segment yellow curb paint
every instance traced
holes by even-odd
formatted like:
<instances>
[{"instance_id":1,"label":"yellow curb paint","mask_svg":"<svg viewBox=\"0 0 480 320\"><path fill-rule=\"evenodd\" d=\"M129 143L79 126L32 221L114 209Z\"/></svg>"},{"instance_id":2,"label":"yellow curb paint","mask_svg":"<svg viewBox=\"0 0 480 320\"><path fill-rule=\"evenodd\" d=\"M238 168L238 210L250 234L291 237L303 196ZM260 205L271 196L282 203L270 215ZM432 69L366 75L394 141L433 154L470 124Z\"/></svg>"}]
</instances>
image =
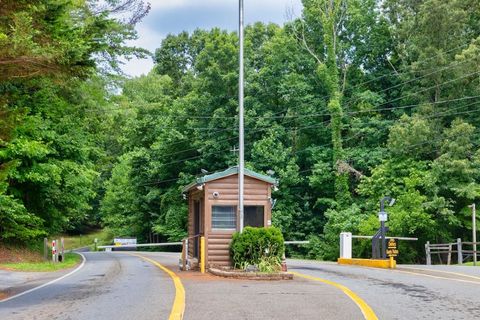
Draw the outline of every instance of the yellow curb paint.
<instances>
[{"instance_id":1,"label":"yellow curb paint","mask_svg":"<svg viewBox=\"0 0 480 320\"><path fill-rule=\"evenodd\" d=\"M139 257L153 264L168 274L173 280L176 292L174 301L169 318L169 320L182 320L185 308L185 291L180 279L176 274L156 261L141 255L135 254L131 254L131 255Z\"/></svg>"},{"instance_id":2,"label":"yellow curb paint","mask_svg":"<svg viewBox=\"0 0 480 320\"><path fill-rule=\"evenodd\" d=\"M353 300L360 309L363 315L366 320L378 320L378 318L374 312L368 304L356 294L348 288L340 284L324 279L294 272L290 272L296 276L310 280L322 282L329 285L333 286L343 291L349 298Z\"/></svg>"},{"instance_id":3,"label":"yellow curb paint","mask_svg":"<svg viewBox=\"0 0 480 320\"><path fill-rule=\"evenodd\" d=\"M381 259L358 259L356 258L352 259L342 258L338 258L337 263L343 265L353 265L370 267L381 268L389 269L389 268L393 269L396 268L396 262L394 259L393 261Z\"/></svg>"}]
</instances>

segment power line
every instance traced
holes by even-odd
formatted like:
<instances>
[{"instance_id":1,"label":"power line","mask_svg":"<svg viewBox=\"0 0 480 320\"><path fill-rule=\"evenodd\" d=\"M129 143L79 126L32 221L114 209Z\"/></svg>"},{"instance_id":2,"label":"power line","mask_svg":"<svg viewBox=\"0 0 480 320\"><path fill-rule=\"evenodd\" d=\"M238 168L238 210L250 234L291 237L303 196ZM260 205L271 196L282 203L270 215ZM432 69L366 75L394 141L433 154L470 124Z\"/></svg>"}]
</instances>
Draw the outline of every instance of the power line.
<instances>
[{"instance_id":1,"label":"power line","mask_svg":"<svg viewBox=\"0 0 480 320\"><path fill-rule=\"evenodd\" d=\"M420 72L434 70L436 70L428 74L403 82L382 90L379 92L383 92L407 83L420 79L429 75L455 67L470 60L475 58L471 58L455 64L447 66L442 69L432 69L434 68L419 70L413 70L402 72L401 73L393 71L389 73L370 80L365 82L359 83L351 88L355 88L360 86L382 78L388 75L392 74L396 76L399 76L416 72ZM201 116L183 115L174 116L170 115L170 118L174 117L178 118L195 119L213 119L211 118L226 119L234 118L237 116ZM138 106L132 106L128 107L120 108L96 109L84 109L85 112L111 111L120 110L125 111L129 109L136 109L137 111ZM457 50L457 49L470 44L470 40L466 43L448 50L444 53L448 53ZM149 106L158 106L156 105L164 106L164 104L160 102L154 103L148 103ZM289 110L287 109L274 113L274 115L286 112ZM425 62L435 58L433 55L432 57L420 61ZM318 99L325 99L330 97L328 96L323 96ZM256 116L255 118L260 118L266 116ZM410 64L409 68L413 68Z\"/></svg>"},{"instance_id":2,"label":"power line","mask_svg":"<svg viewBox=\"0 0 480 320\"><path fill-rule=\"evenodd\" d=\"M402 96L375 106L376 107L400 100L411 95L420 93L448 83L450 83L475 74L479 72L476 72L471 74L454 79L419 91ZM276 115L268 116L264 116L249 117L252 118L304 118L309 117L332 116L328 113L315 113L317 114L292 115L274 116ZM413 79L407 81L382 90L382 92L413 81L417 80L434 73L458 66L461 62L456 64L448 66L444 68L436 70L424 76ZM409 106L386 108L379 109L365 110L348 113L346 114L358 114L370 112L387 111L396 109L413 107L418 105L409 105ZM228 119L237 118L234 116L175 116L173 117L199 119L210 119L214 118L223 119ZM224 128L222 129L218 129L207 133L212 135L220 132L232 130L231 128ZM200 127L195 128L188 128L188 130L205 130L205 131L214 129L215 128ZM177 145L184 142L183 140L189 139L189 137L185 137L180 141L173 143L171 146ZM179 127L160 127L160 129L176 129ZM286 112L290 109L286 109L275 114L277 114ZM159 104L157 103L152 103L154 104L149 104L150 107ZM197 148L186 149L188 152ZM182 153L187 151L179 151L174 154ZM438 102L431 102L434 103L443 103L443 101ZM463 99L467 99L471 97L464 97ZM451 49L453 51L459 47ZM350 99L349 102L356 99ZM414 71L418 73L418 70ZM449 101L455 101L454 99ZM404 74L410 72L405 72ZM428 59L423 60L427 61Z\"/></svg>"},{"instance_id":3,"label":"power line","mask_svg":"<svg viewBox=\"0 0 480 320\"><path fill-rule=\"evenodd\" d=\"M448 111L438 114L430 116L422 117L426 119L437 118L448 116L451 116L467 114L479 112L480 109L471 110L462 112L451 113ZM293 154L296 154L308 151L313 147L321 148L322 147L330 146L332 144L328 144L316 145L307 147L299 150L294 151ZM178 163L186 161L200 158L205 156L205 154L194 157L179 160L161 165L169 165ZM174 181L177 181L181 178L176 178L178 179L173 179L163 180L155 182L150 183L147 185L154 185L162 183ZM364 135L362 134L357 134L353 136L345 139L342 142L350 141ZM454 110L467 107L475 104L479 102L473 102L473 103L460 107L459 107ZM307 172L313 170L312 168L301 172ZM416 145L411 145L406 148L412 147ZM211 155L214 153L207 153L207 155ZM428 141L432 143L432 140ZM442 138L438 140L442 140ZM247 143L250 145L251 143ZM428 142L423 142L426 143Z\"/></svg>"},{"instance_id":4,"label":"power line","mask_svg":"<svg viewBox=\"0 0 480 320\"><path fill-rule=\"evenodd\" d=\"M393 70L381 76L379 76L368 81L359 84L354 86L353 88L355 88L363 84L367 84L374 81L379 80L385 77L393 74L394 75L402 75L415 72L421 72L431 70L433 69L421 69L419 70L414 70L398 73L397 71ZM471 44L471 40L470 40L466 43L462 44L456 47L450 49L444 52L445 53L449 53L454 51L462 47L467 46ZM426 62L435 58L437 58L436 56L432 56L423 60L417 61L415 62ZM407 66L409 68L413 68L412 64Z\"/></svg>"},{"instance_id":5,"label":"power line","mask_svg":"<svg viewBox=\"0 0 480 320\"><path fill-rule=\"evenodd\" d=\"M385 88L379 91L375 91L376 95L377 94L405 85L410 83L424 78L430 76L439 72L442 72L452 68L457 67L462 64L474 59L475 58L471 58L462 61L455 64L452 64L443 68L441 68L421 76L405 81L387 88ZM354 99L349 99L349 103L358 101L359 99L358 97Z\"/></svg>"},{"instance_id":6,"label":"power line","mask_svg":"<svg viewBox=\"0 0 480 320\"><path fill-rule=\"evenodd\" d=\"M350 112L346 113L346 115L355 115L365 113L369 113L376 112L384 110L388 110L390 111L400 109L404 109L418 107L424 105L424 102L419 104L413 104L405 106L388 108L379 109L365 110ZM472 99L476 98L480 98L480 95L476 96L472 96L453 99L438 101L429 104L441 104L449 102L453 102ZM298 127L287 129L292 131L297 130L302 130L319 127L329 122L331 120L327 120L318 124ZM185 152L197 150L199 148L190 148L188 149L180 150L175 152L164 155L166 157L178 154ZM267 129L271 128L271 126L254 129L246 129L247 132L251 133L260 132ZM216 142L223 142L232 140L238 138L234 136L229 138L219 140ZM331 113L322 113L320 114L316 114L313 116L331 116ZM217 131L212 133L217 133Z\"/></svg>"}]
</instances>

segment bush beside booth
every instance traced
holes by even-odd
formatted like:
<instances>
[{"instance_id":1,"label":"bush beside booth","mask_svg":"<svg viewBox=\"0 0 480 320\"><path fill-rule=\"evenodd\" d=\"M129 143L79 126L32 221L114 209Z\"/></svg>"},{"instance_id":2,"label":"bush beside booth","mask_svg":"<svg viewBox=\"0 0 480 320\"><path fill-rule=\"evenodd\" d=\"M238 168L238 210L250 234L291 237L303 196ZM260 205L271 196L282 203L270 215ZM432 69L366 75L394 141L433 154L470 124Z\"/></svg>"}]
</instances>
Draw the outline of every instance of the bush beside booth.
<instances>
[{"instance_id":1,"label":"bush beside booth","mask_svg":"<svg viewBox=\"0 0 480 320\"><path fill-rule=\"evenodd\" d=\"M245 227L242 233L238 232L234 233L230 247L230 253L231 259L235 268L241 269L245 270L251 266L256 267L261 272L277 272L281 270L282 257L285 249L283 236L280 230L274 227L263 228Z\"/></svg>"}]
</instances>

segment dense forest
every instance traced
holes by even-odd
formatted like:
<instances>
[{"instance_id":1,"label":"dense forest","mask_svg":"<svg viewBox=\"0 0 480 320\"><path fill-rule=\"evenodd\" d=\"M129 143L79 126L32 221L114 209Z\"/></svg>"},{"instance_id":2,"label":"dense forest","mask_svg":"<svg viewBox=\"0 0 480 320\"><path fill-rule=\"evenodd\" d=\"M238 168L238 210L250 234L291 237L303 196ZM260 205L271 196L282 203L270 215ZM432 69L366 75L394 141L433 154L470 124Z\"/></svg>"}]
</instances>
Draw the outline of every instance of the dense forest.
<instances>
[{"instance_id":1,"label":"dense forest","mask_svg":"<svg viewBox=\"0 0 480 320\"><path fill-rule=\"evenodd\" d=\"M378 227L379 199L388 195L398 200L388 210L391 235L419 237L416 243L400 243L401 260L414 262L423 259L422 247L426 241L440 242L471 238L471 212L468 206L480 197L480 2L476 0L303 0L304 11L284 25L255 23L245 29L245 154L247 167L280 179L272 221L289 240L311 239L311 245L296 252L311 258L332 259L338 256L338 237L341 230L371 236ZM238 154L232 151L238 143L238 33L215 29L167 35L153 55L143 49L126 46L125 41L136 38L135 24L148 14L149 6L141 0L78 1L68 0L4 1L0 2L0 238L4 241L24 241L51 233L80 231L91 226L106 226L117 235L134 236L147 242L154 233L161 241L177 241L186 235L187 205L180 191L204 170L212 172L236 165ZM145 76L127 79L120 71L121 57L146 57L152 56L156 66ZM356 254L368 254L368 243L356 243Z\"/></svg>"}]
</instances>

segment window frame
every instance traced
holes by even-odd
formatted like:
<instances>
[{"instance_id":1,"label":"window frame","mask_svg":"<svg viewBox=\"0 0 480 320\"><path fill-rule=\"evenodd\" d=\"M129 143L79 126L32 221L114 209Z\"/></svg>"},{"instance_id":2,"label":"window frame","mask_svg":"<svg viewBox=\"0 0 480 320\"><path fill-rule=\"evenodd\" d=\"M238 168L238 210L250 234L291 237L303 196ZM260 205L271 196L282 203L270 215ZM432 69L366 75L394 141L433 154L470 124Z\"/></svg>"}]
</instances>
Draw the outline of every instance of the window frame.
<instances>
[{"instance_id":1,"label":"window frame","mask_svg":"<svg viewBox=\"0 0 480 320\"><path fill-rule=\"evenodd\" d=\"M212 204L211 207L211 227L212 231L233 231L237 230L238 221L237 212L237 207L236 205L226 204ZM219 227L214 225L214 207L224 207L233 208L234 226L235 227Z\"/></svg>"},{"instance_id":2,"label":"window frame","mask_svg":"<svg viewBox=\"0 0 480 320\"><path fill-rule=\"evenodd\" d=\"M247 212L246 208L248 207L253 208L253 207L257 208L261 207L262 209L262 214L261 225L259 226L252 226L255 227L265 227L266 208L265 205L262 204L258 204L252 205L249 204L244 206L244 227L249 226L251 225L247 225L246 220L247 216ZM256 215L258 209L254 211Z\"/></svg>"}]
</instances>

